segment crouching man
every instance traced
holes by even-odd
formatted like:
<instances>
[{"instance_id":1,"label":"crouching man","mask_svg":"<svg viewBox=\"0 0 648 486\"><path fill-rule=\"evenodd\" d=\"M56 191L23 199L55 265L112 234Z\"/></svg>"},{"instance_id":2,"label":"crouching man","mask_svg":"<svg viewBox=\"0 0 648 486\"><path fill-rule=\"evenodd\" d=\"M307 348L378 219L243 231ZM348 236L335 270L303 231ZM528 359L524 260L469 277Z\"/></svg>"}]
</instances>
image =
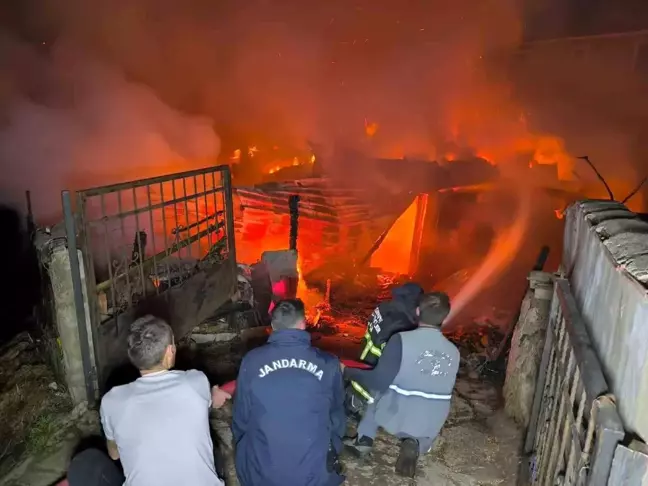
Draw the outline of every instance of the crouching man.
<instances>
[{"instance_id":1,"label":"crouching man","mask_svg":"<svg viewBox=\"0 0 648 486\"><path fill-rule=\"evenodd\" d=\"M105 395L101 404L101 418L110 457L114 460L121 459L125 476L125 486L174 486L181 485L204 486L223 486L215 470L213 448L209 427L209 409L221 407L229 395L216 387L211 390L206 376L200 371L169 371L174 365L176 351L172 329L165 321L152 316L147 316L132 323L128 340L128 356L141 375L135 382L114 388ZM85 471L76 475L84 486L103 484L106 465L89 453L77 469Z\"/></svg>"},{"instance_id":2,"label":"crouching man","mask_svg":"<svg viewBox=\"0 0 648 486\"><path fill-rule=\"evenodd\" d=\"M392 299L378 305L369 318L364 338L364 344L360 356L360 360L375 367L390 337L399 332L413 330L418 326L420 300L423 295L423 288L415 283L411 282L392 289ZM370 393L359 383L351 380L346 393L346 405L347 413L356 418L362 413L367 404L371 399Z\"/></svg>"},{"instance_id":3,"label":"crouching man","mask_svg":"<svg viewBox=\"0 0 648 486\"><path fill-rule=\"evenodd\" d=\"M357 437L346 442L352 452L362 456L370 451L379 427L402 439L400 452L396 465L396 472L403 476L414 477L419 454L428 452L446 420L450 410L450 404L460 359L459 350L441 334L440 328L450 309L449 297L444 293L434 292L423 296L419 305L420 321L417 329L394 334L387 343L375 368L368 370L345 368L344 373L345 378L360 383L370 394L368 406L359 424Z\"/></svg>"},{"instance_id":4,"label":"crouching man","mask_svg":"<svg viewBox=\"0 0 648 486\"><path fill-rule=\"evenodd\" d=\"M333 356L312 347L309 333L305 331L305 317L303 301L297 299L280 301L272 311L272 333L267 344L248 353L244 358L240 367L234 404L232 429L236 448L236 469L241 486L338 486L345 480L339 473L337 456L341 448L345 425L343 380L339 360Z\"/></svg>"}]
</instances>

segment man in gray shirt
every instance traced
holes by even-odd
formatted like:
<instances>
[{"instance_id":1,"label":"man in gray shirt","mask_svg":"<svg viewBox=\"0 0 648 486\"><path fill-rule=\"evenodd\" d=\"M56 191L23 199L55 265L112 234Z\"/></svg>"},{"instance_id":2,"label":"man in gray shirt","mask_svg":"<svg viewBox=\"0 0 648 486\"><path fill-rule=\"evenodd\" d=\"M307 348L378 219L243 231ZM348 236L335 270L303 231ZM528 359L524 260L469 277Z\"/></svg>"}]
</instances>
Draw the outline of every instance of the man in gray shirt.
<instances>
[{"instance_id":1,"label":"man in gray shirt","mask_svg":"<svg viewBox=\"0 0 648 486\"><path fill-rule=\"evenodd\" d=\"M125 476L125 486L175 486L179 485L204 486L221 486L225 483L217 476L214 463L213 447L209 427L209 407L219 408L231 396L217 387L211 389L206 375L199 371L170 371L175 363L175 347L172 329L166 322L151 315L133 322L128 339L128 357L140 371L141 377L132 383L114 388L104 396L101 406L101 418L110 457L114 460L121 459Z\"/></svg>"}]
</instances>

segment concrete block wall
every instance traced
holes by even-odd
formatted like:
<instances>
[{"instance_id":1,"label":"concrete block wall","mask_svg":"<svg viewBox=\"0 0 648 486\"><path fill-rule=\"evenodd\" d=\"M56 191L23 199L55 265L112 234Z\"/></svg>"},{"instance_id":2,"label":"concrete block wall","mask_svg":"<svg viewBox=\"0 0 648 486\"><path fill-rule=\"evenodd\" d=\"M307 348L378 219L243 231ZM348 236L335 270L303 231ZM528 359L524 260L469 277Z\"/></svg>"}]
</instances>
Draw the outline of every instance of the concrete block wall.
<instances>
[{"instance_id":1,"label":"concrete block wall","mask_svg":"<svg viewBox=\"0 0 648 486\"><path fill-rule=\"evenodd\" d=\"M648 413L644 410L648 399L648 291L648 223L643 222L622 204L617 202L591 200L574 203L566 213L563 258L563 270L570 281L573 292L613 394L626 431L639 435L643 441L648 441Z\"/></svg>"}]
</instances>

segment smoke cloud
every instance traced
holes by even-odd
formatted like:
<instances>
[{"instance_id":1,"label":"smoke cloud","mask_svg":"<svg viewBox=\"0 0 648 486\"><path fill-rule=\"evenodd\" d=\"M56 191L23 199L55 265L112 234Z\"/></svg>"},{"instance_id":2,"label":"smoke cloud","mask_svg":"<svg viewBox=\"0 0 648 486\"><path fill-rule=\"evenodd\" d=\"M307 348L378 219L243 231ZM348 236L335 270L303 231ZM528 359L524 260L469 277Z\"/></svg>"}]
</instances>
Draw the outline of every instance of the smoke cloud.
<instances>
[{"instance_id":1,"label":"smoke cloud","mask_svg":"<svg viewBox=\"0 0 648 486\"><path fill-rule=\"evenodd\" d=\"M217 133L222 137L224 153L254 145L274 145L303 148L309 139L326 146L343 145L381 156L423 155L432 158L477 154L504 165L520 155L566 166L569 174L575 165L579 180L596 185L592 172L569 155L589 155L604 173L612 173L621 194L641 178L637 130L628 131L628 125L637 126L625 112L609 118L613 103L608 89L615 79L601 64L584 74L568 67L573 62L563 49L549 54L566 69L542 69L510 60L522 43L525 26L550 33L549 25L560 26L564 34L575 16L567 7L549 16L533 11L533 22L527 22L516 0L398 2L393 0L308 2L293 0L214 1L135 0L33 0L21 2L19 33L46 43L46 52L15 45L9 48L11 61L4 66L4 123L0 140L3 173L9 174L2 188L5 199L20 200L19 191L30 186L43 196L47 210L58 197L58 190L75 182L97 184L146 175L171 167L180 169L213 160L219 149Z\"/></svg>"},{"instance_id":2,"label":"smoke cloud","mask_svg":"<svg viewBox=\"0 0 648 486\"><path fill-rule=\"evenodd\" d=\"M41 224L55 222L61 215L60 191L64 189L77 189L203 166L213 162L218 154L220 142L208 117L190 116L173 109L163 103L149 87L128 80L116 66L107 64L60 40L50 51L41 51L5 38L1 44L7 61L3 72L6 89L3 101L3 122L0 128L0 160L3 177L0 183L0 201L23 211L26 189L31 191L34 213Z\"/></svg>"}]
</instances>

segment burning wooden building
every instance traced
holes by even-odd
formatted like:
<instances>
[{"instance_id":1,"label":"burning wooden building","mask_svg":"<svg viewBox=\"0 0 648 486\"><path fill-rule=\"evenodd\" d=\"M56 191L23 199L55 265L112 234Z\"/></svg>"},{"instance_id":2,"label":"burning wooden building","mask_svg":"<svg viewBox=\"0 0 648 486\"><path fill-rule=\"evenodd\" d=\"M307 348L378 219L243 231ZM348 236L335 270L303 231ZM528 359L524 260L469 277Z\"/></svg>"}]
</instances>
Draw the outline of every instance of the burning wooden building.
<instances>
[{"instance_id":1,"label":"burning wooden building","mask_svg":"<svg viewBox=\"0 0 648 486\"><path fill-rule=\"evenodd\" d=\"M553 244L544 236L561 233L553 209L562 205L544 189L539 191L545 199L534 197L533 208L521 215L518 189L503 177L498 167L479 157L447 163L415 159L373 159L353 153L337 153L324 161L317 157L314 164L288 166L268 174L263 182L254 186L234 188L234 199L237 257L240 262L252 263L259 260L264 251L287 249L290 245L291 211L289 201L292 196L299 196L297 249L300 277L303 284L325 294L332 279L335 288L346 287L344 300L348 300L350 291L355 300L371 295L369 305L374 305L379 288L374 285L378 275L416 279L428 287L436 286L455 296L470 278L481 271L481 287L490 287L494 278L512 269L516 280L522 283L543 244ZM519 255L527 223L543 217L552 228L536 232L533 239L541 238ZM498 306L494 287L471 320ZM516 292L500 292L513 308L517 307L524 288ZM374 290L361 289L359 276L368 274ZM523 199L528 202L532 192L528 190ZM537 168L525 165L526 170L538 172ZM541 179L547 179L547 170L542 170ZM501 254L486 258L495 249ZM487 259L492 268L481 268ZM517 233L512 244L511 227ZM507 242L496 244L498 238Z\"/></svg>"}]
</instances>

